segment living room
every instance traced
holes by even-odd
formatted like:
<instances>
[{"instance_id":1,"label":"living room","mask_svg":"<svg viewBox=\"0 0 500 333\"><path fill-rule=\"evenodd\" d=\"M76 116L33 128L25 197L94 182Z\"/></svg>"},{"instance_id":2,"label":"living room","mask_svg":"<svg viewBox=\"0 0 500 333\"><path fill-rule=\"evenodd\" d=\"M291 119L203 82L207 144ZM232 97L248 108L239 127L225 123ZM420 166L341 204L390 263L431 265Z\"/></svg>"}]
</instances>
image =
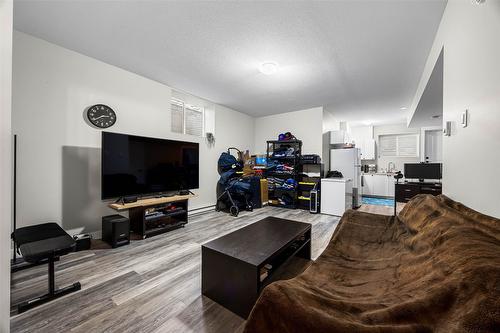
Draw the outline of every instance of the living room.
<instances>
[{"instance_id":1,"label":"living room","mask_svg":"<svg viewBox=\"0 0 500 333\"><path fill-rule=\"evenodd\" d=\"M498 326L500 268L499 182L494 175L499 166L500 46L500 0L308 2L256 2L16 1L4 0L0 2L1 39L1 174L2 296L0 332L324 332L377 331L494 332Z\"/></svg>"}]
</instances>

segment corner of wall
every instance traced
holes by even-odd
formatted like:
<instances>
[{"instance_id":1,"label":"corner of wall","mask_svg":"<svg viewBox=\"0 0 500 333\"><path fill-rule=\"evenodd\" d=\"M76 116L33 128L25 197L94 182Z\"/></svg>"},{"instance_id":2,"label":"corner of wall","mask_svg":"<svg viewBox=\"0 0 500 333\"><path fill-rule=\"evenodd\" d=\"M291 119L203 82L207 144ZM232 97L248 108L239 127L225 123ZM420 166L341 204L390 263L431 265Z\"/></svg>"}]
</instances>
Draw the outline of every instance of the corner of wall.
<instances>
[{"instance_id":1,"label":"corner of wall","mask_svg":"<svg viewBox=\"0 0 500 333\"><path fill-rule=\"evenodd\" d=\"M11 232L12 212L12 134L11 129L12 85L12 45L13 23L13 1L0 1L0 152L1 156L0 161L0 242L1 246L0 251L0 292L3 300L0 304L0 332L9 332L10 326L9 315L10 317L10 249L11 241L9 236Z\"/></svg>"}]
</instances>

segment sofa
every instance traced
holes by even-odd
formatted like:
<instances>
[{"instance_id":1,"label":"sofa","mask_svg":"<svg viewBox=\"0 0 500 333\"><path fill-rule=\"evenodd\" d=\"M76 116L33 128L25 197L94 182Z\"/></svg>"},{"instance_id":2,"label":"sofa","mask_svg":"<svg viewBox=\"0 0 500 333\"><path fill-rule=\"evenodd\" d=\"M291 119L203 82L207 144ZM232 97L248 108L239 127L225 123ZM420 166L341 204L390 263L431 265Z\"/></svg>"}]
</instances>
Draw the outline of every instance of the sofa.
<instances>
[{"instance_id":1,"label":"sofa","mask_svg":"<svg viewBox=\"0 0 500 333\"><path fill-rule=\"evenodd\" d=\"M350 210L344 214L325 251L304 273L292 279L274 282L263 290L244 327L244 333L318 332L500 332L500 220L477 212L444 196L418 195L408 202L397 217L385 216Z\"/></svg>"}]
</instances>

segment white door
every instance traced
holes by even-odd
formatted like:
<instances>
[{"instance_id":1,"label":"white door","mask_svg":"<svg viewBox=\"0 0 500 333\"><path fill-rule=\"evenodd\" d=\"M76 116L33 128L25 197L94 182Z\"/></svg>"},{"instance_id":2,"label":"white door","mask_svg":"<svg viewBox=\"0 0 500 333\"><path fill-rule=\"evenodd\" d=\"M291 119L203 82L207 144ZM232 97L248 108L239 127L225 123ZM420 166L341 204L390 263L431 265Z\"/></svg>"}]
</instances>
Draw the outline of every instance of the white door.
<instances>
[{"instance_id":1,"label":"white door","mask_svg":"<svg viewBox=\"0 0 500 333\"><path fill-rule=\"evenodd\" d=\"M434 163L442 163L442 139L443 135L441 130L426 130L425 133L425 137L424 156L425 162Z\"/></svg>"}]
</instances>

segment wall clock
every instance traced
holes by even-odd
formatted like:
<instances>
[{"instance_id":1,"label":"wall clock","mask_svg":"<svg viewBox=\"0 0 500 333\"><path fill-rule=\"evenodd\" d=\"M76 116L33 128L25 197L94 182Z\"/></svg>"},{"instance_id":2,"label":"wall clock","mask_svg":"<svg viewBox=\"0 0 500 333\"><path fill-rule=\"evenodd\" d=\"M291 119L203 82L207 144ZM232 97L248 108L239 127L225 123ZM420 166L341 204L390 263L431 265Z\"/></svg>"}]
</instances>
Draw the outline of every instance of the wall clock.
<instances>
[{"instance_id":1,"label":"wall clock","mask_svg":"<svg viewBox=\"0 0 500 333\"><path fill-rule=\"evenodd\" d=\"M99 128L108 128L114 125L116 121L116 113L108 106L101 104L97 104L90 107L87 111L87 117L91 124Z\"/></svg>"}]
</instances>

